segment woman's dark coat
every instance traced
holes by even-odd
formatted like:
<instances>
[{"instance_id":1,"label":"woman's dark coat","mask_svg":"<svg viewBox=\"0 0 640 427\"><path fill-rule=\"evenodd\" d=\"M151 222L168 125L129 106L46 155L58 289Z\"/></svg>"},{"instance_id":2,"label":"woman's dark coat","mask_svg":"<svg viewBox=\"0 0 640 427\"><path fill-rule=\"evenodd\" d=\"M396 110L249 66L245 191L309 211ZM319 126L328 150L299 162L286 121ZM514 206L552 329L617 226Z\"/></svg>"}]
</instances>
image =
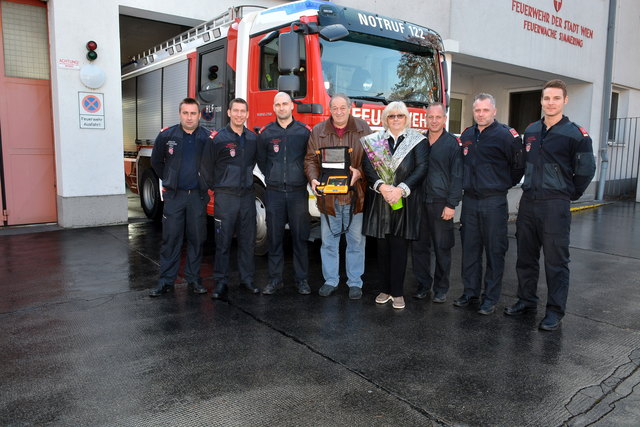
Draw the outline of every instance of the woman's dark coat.
<instances>
[{"instance_id":1,"label":"woman's dark coat","mask_svg":"<svg viewBox=\"0 0 640 427\"><path fill-rule=\"evenodd\" d=\"M368 184L365 199L363 226L363 234L377 238L385 238L386 233L411 240L416 240L419 236L419 229L422 211L422 198L420 189L427 174L429 143L425 137L404 158L396 170L394 185L405 183L411 191L408 197L402 198L403 208L394 211L381 194L373 190L372 186L380 179L366 154L363 157L363 168ZM402 135L398 138L401 145L404 139ZM407 132L416 132L410 128Z\"/></svg>"}]
</instances>

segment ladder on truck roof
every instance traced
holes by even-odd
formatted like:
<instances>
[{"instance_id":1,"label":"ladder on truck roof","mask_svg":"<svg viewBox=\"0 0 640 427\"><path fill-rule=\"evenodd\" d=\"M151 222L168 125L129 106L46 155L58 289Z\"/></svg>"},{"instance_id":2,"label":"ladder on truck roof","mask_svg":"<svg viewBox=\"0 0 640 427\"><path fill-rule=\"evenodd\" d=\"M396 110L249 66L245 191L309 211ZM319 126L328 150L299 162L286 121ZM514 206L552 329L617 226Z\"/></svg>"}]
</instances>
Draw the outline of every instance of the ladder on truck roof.
<instances>
[{"instance_id":1,"label":"ladder on truck roof","mask_svg":"<svg viewBox=\"0 0 640 427\"><path fill-rule=\"evenodd\" d=\"M126 64L122 67L122 75L139 70L151 65L157 61L161 60L183 51L194 49L222 36L222 28L230 26L237 18L242 18L242 9L246 7L258 7L256 6L239 6L230 8L220 15L210 20L188 30L168 40L163 42L132 57L130 62Z\"/></svg>"}]
</instances>

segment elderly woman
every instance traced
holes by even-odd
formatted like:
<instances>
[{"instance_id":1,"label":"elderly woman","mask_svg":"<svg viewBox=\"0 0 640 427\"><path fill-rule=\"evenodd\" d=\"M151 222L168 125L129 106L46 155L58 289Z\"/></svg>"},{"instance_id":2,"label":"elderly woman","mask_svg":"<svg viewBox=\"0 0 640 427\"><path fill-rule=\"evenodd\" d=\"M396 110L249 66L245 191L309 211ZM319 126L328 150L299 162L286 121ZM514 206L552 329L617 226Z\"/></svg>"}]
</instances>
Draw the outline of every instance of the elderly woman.
<instances>
[{"instance_id":1,"label":"elderly woman","mask_svg":"<svg viewBox=\"0 0 640 427\"><path fill-rule=\"evenodd\" d=\"M382 291L376 298L376 303L383 304L392 301L393 308L401 309L405 307L403 288L407 259L407 254L410 241L418 238L421 213L421 202L418 188L424 180L427 170L429 145L423 135L417 131L409 128L410 120L408 109L403 102L391 102L382 113L382 122L385 129L361 139L367 156L364 156L363 167L367 180L370 186L367 190L363 222L363 234L377 238L379 264L382 271ZM391 161L384 162L379 154L387 149Z\"/></svg>"}]
</instances>

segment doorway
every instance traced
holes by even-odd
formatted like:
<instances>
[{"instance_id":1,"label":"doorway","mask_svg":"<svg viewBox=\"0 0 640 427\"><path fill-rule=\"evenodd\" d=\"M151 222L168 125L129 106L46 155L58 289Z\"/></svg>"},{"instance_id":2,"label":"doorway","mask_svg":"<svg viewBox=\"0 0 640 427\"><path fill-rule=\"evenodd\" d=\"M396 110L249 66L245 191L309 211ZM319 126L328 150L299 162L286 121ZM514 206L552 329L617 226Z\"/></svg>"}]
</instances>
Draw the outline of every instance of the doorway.
<instances>
[{"instance_id":1,"label":"doorway","mask_svg":"<svg viewBox=\"0 0 640 427\"><path fill-rule=\"evenodd\" d=\"M518 131L518 133L522 135L528 125L540 119L541 117L541 105L540 101L541 97L541 90L533 90L535 91L517 92L512 92L510 95L509 125Z\"/></svg>"}]
</instances>

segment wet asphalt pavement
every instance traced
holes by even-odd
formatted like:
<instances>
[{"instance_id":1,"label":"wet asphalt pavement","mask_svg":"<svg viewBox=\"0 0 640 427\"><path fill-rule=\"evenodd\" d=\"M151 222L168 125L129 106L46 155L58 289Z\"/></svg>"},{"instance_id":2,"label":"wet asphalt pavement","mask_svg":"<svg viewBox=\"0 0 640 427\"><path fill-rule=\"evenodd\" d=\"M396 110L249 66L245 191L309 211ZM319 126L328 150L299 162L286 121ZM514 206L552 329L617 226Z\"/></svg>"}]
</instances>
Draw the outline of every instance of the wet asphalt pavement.
<instances>
[{"instance_id":1,"label":"wet asphalt pavement","mask_svg":"<svg viewBox=\"0 0 640 427\"><path fill-rule=\"evenodd\" d=\"M188 294L186 284L178 283L174 292L152 300L147 293L157 282L160 233L158 225L136 218L127 226L59 230L56 226L0 230L0 425L210 425L397 426L454 425L557 426L561 425L632 426L640 425L640 204L620 202L574 214L571 239L571 285L567 313L560 330L549 333L536 329L544 313L545 279L538 288L542 298L538 313L512 319L503 315L502 308L516 301L514 225L507 259L502 298L495 315L479 316L472 307L460 309L450 303L461 294L459 241L454 250L452 288L444 305L407 298L407 308L400 311L373 303L377 290L377 264L372 244L368 248L363 300L349 301L344 282L333 296L324 299L316 293L322 283L318 243L310 244L312 296L297 295L291 281L291 247L287 247L286 288L271 296L250 295L232 282L228 302L212 301L209 297ZM211 241L203 265L204 286L213 289ZM256 258L256 285L266 285L266 258ZM409 295L416 285L410 272L404 287Z\"/></svg>"}]
</instances>

